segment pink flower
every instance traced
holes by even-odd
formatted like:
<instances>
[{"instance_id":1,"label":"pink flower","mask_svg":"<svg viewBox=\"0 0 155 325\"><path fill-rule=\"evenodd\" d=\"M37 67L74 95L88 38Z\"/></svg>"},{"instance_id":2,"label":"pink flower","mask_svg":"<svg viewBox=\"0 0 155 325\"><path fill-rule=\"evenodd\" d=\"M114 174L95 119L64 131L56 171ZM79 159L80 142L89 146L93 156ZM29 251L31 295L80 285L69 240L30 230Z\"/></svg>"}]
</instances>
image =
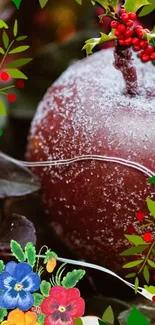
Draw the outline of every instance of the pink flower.
<instances>
[{"instance_id":1,"label":"pink flower","mask_svg":"<svg viewBox=\"0 0 155 325\"><path fill-rule=\"evenodd\" d=\"M67 289L61 286L55 286L50 290L50 294L49 297L45 298L41 305L41 311L48 316L45 319L45 325L74 325L74 323L73 319L76 318L81 317L84 313L85 308L85 304L84 300L80 297L80 291L76 288Z\"/></svg>"}]
</instances>

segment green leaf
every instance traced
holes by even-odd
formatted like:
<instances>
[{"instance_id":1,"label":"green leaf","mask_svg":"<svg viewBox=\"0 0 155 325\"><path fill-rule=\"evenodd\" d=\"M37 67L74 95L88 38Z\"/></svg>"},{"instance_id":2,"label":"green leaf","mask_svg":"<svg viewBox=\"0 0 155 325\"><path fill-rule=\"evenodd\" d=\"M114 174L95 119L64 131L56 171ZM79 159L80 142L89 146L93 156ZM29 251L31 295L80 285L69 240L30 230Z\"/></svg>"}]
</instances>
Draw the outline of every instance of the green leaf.
<instances>
[{"instance_id":1,"label":"green leaf","mask_svg":"<svg viewBox=\"0 0 155 325\"><path fill-rule=\"evenodd\" d=\"M5 116L6 116L6 111L3 103L1 99L0 102L0 115Z\"/></svg>"},{"instance_id":2,"label":"green leaf","mask_svg":"<svg viewBox=\"0 0 155 325\"><path fill-rule=\"evenodd\" d=\"M77 325L83 325L83 323L81 319L82 318L78 318L74 319L74 324Z\"/></svg>"},{"instance_id":3,"label":"green leaf","mask_svg":"<svg viewBox=\"0 0 155 325\"><path fill-rule=\"evenodd\" d=\"M82 279L86 272L84 272L86 271L81 269L77 270L75 268L72 272L68 272L64 278L63 278L62 282L62 286L64 286L66 288L71 288L75 286L78 282L78 281Z\"/></svg>"},{"instance_id":4,"label":"green leaf","mask_svg":"<svg viewBox=\"0 0 155 325\"><path fill-rule=\"evenodd\" d=\"M3 42L5 49L7 49L9 44L9 38L5 30L4 29L2 36Z\"/></svg>"},{"instance_id":5,"label":"green leaf","mask_svg":"<svg viewBox=\"0 0 155 325\"><path fill-rule=\"evenodd\" d=\"M44 300L44 296L38 293L34 293L33 296L34 300L34 304L32 305L36 306L40 306L43 300Z\"/></svg>"},{"instance_id":6,"label":"green leaf","mask_svg":"<svg viewBox=\"0 0 155 325\"><path fill-rule=\"evenodd\" d=\"M152 216L155 217L155 202L153 201L148 197L147 196L146 203L147 201L147 206Z\"/></svg>"},{"instance_id":7,"label":"green leaf","mask_svg":"<svg viewBox=\"0 0 155 325\"><path fill-rule=\"evenodd\" d=\"M155 262L151 261L149 258L147 261L150 266L154 268L155 268Z\"/></svg>"},{"instance_id":8,"label":"green leaf","mask_svg":"<svg viewBox=\"0 0 155 325\"><path fill-rule=\"evenodd\" d=\"M32 58L20 58L22 59L18 59L8 63L8 64L5 65L5 68L15 68L20 67L27 64L33 60Z\"/></svg>"},{"instance_id":9,"label":"green leaf","mask_svg":"<svg viewBox=\"0 0 155 325\"><path fill-rule=\"evenodd\" d=\"M149 0L149 2L150 4L144 7L143 7L138 16L140 17L150 14L155 8L155 1L153 0Z\"/></svg>"},{"instance_id":10,"label":"green leaf","mask_svg":"<svg viewBox=\"0 0 155 325\"><path fill-rule=\"evenodd\" d=\"M20 37L16 38L16 41L20 41L24 40L29 36L18 36Z\"/></svg>"},{"instance_id":11,"label":"green leaf","mask_svg":"<svg viewBox=\"0 0 155 325\"><path fill-rule=\"evenodd\" d=\"M125 276L125 278L131 278L136 276L136 273L134 272L132 273L130 273Z\"/></svg>"},{"instance_id":12,"label":"green leaf","mask_svg":"<svg viewBox=\"0 0 155 325\"><path fill-rule=\"evenodd\" d=\"M143 274L144 278L145 279L148 284L150 280L150 273L148 268L147 265L145 265L143 270Z\"/></svg>"},{"instance_id":13,"label":"green leaf","mask_svg":"<svg viewBox=\"0 0 155 325\"><path fill-rule=\"evenodd\" d=\"M125 235L126 238L132 243L136 246L141 245L146 245L146 243L141 236L135 235Z\"/></svg>"},{"instance_id":14,"label":"green leaf","mask_svg":"<svg viewBox=\"0 0 155 325\"><path fill-rule=\"evenodd\" d=\"M41 315L40 313L38 317L37 318L37 323L41 324L42 325L44 324L44 322L46 315L45 315L41 313Z\"/></svg>"},{"instance_id":15,"label":"green leaf","mask_svg":"<svg viewBox=\"0 0 155 325\"><path fill-rule=\"evenodd\" d=\"M25 256L20 244L19 245L16 241L12 240L11 241L10 247L13 254L19 262L24 262L25 260Z\"/></svg>"},{"instance_id":16,"label":"green leaf","mask_svg":"<svg viewBox=\"0 0 155 325\"><path fill-rule=\"evenodd\" d=\"M155 176L152 176L149 180L150 185L151 184L155 184Z\"/></svg>"},{"instance_id":17,"label":"green leaf","mask_svg":"<svg viewBox=\"0 0 155 325\"><path fill-rule=\"evenodd\" d=\"M3 260L0 260L0 273L2 273L4 269L4 264Z\"/></svg>"},{"instance_id":18,"label":"green leaf","mask_svg":"<svg viewBox=\"0 0 155 325\"><path fill-rule=\"evenodd\" d=\"M108 35L104 33L100 33L101 35L101 37L97 38L91 38L86 41L84 46L83 46L82 50L86 50L86 54L88 55L94 53L91 51L95 48L94 47L102 43L112 40L116 39L116 36L114 34L113 29Z\"/></svg>"},{"instance_id":19,"label":"green leaf","mask_svg":"<svg viewBox=\"0 0 155 325\"><path fill-rule=\"evenodd\" d=\"M21 46L17 47L9 52L9 54L13 54L22 52L27 50L30 46L24 45L25 46Z\"/></svg>"},{"instance_id":20,"label":"green leaf","mask_svg":"<svg viewBox=\"0 0 155 325\"><path fill-rule=\"evenodd\" d=\"M5 71L7 71L10 76L15 79L28 79L26 75L24 73L17 69L5 69Z\"/></svg>"},{"instance_id":21,"label":"green leaf","mask_svg":"<svg viewBox=\"0 0 155 325\"><path fill-rule=\"evenodd\" d=\"M49 292L51 288L51 284L48 282L44 280L41 282L40 289L40 290L42 294L44 297L48 297L49 296Z\"/></svg>"},{"instance_id":22,"label":"green leaf","mask_svg":"<svg viewBox=\"0 0 155 325\"><path fill-rule=\"evenodd\" d=\"M0 29L4 28L7 29L9 28L7 24L2 20L0 18Z\"/></svg>"},{"instance_id":23,"label":"green leaf","mask_svg":"<svg viewBox=\"0 0 155 325\"><path fill-rule=\"evenodd\" d=\"M144 250L148 248L148 246L144 245L146 246L142 245L144 246L138 246L132 247L124 251L119 255L122 256L131 256L144 251Z\"/></svg>"},{"instance_id":24,"label":"green leaf","mask_svg":"<svg viewBox=\"0 0 155 325\"><path fill-rule=\"evenodd\" d=\"M34 245L30 242L28 243L27 244L25 248L25 255L27 259L28 264L32 266L33 267L34 267L36 260L36 250Z\"/></svg>"},{"instance_id":25,"label":"green leaf","mask_svg":"<svg viewBox=\"0 0 155 325\"><path fill-rule=\"evenodd\" d=\"M78 4L82 5L82 0L75 0Z\"/></svg>"},{"instance_id":26,"label":"green leaf","mask_svg":"<svg viewBox=\"0 0 155 325\"><path fill-rule=\"evenodd\" d=\"M139 284L139 280L137 276L135 279L135 293L137 294Z\"/></svg>"},{"instance_id":27,"label":"green leaf","mask_svg":"<svg viewBox=\"0 0 155 325\"><path fill-rule=\"evenodd\" d=\"M136 266L142 263L144 261L142 260L136 260L138 261L133 261L128 263L124 265L123 264L123 268L131 268Z\"/></svg>"},{"instance_id":28,"label":"green leaf","mask_svg":"<svg viewBox=\"0 0 155 325\"><path fill-rule=\"evenodd\" d=\"M111 306L109 305L105 311L102 317L102 320L111 324L114 324L114 314Z\"/></svg>"},{"instance_id":29,"label":"green leaf","mask_svg":"<svg viewBox=\"0 0 155 325\"><path fill-rule=\"evenodd\" d=\"M3 322L4 319L7 315L8 314L6 309L0 308L0 322Z\"/></svg>"},{"instance_id":30,"label":"green leaf","mask_svg":"<svg viewBox=\"0 0 155 325\"><path fill-rule=\"evenodd\" d=\"M0 48L0 54L5 54L5 52L3 48L1 46Z\"/></svg>"},{"instance_id":31,"label":"green leaf","mask_svg":"<svg viewBox=\"0 0 155 325\"><path fill-rule=\"evenodd\" d=\"M144 285L144 288L151 294L155 294L155 287L154 286L150 286Z\"/></svg>"},{"instance_id":32,"label":"green leaf","mask_svg":"<svg viewBox=\"0 0 155 325\"><path fill-rule=\"evenodd\" d=\"M149 4L150 3L146 0L125 0L124 8L125 8L127 12L137 12L141 7Z\"/></svg>"},{"instance_id":33,"label":"green leaf","mask_svg":"<svg viewBox=\"0 0 155 325\"><path fill-rule=\"evenodd\" d=\"M48 2L48 0L39 0L39 1L41 8L44 8L45 6Z\"/></svg>"},{"instance_id":34,"label":"green leaf","mask_svg":"<svg viewBox=\"0 0 155 325\"><path fill-rule=\"evenodd\" d=\"M18 31L18 21L16 19L14 25L13 29L13 33L16 38Z\"/></svg>"},{"instance_id":35,"label":"green leaf","mask_svg":"<svg viewBox=\"0 0 155 325\"><path fill-rule=\"evenodd\" d=\"M15 5L18 10L20 7L20 3L21 5L22 0L11 0Z\"/></svg>"},{"instance_id":36,"label":"green leaf","mask_svg":"<svg viewBox=\"0 0 155 325\"><path fill-rule=\"evenodd\" d=\"M98 324L101 325L106 325L108 324L102 321L103 320L98 319Z\"/></svg>"},{"instance_id":37,"label":"green leaf","mask_svg":"<svg viewBox=\"0 0 155 325\"><path fill-rule=\"evenodd\" d=\"M147 319L136 307L137 306L134 306L133 305L132 310L129 315L127 322L127 325L149 325L149 321Z\"/></svg>"}]
</instances>

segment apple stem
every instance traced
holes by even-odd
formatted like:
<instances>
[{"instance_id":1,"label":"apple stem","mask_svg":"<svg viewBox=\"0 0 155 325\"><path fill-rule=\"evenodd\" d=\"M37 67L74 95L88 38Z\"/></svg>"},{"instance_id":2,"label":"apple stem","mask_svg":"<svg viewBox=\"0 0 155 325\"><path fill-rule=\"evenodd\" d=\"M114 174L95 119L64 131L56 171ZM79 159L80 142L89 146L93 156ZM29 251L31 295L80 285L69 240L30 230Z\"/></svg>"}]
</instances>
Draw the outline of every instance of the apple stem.
<instances>
[{"instance_id":1,"label":"apple stem","mask_svg":"<svg viewBox=\"0 0 155 325\"><path fill-rule=\"evenodd\" d=\"M115 58L114 64L115 68L121 71L126 85L125 92L126 94L131 96L135 96L139 93L138 89L137 74L136 69L133 65L132 60L132 52L130 48L126 48L122 47L118 44L116 44L114 52L114 60Z\"/></svg>"}]
</instances>

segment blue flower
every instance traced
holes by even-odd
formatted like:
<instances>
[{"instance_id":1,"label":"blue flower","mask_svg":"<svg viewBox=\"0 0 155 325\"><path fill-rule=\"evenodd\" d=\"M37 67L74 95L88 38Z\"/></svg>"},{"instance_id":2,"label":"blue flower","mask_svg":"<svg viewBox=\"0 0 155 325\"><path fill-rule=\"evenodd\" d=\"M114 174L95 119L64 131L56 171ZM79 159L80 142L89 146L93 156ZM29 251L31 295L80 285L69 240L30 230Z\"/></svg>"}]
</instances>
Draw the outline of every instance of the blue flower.
<instances>
[{"instance_id":1,"label":"blue flower","mask_svg":"<svg viewBox=\"0 0 155 325\"><path fill-rule=\"evenodd\" d=\"M34 300L33 296L32 296L31 292L34 292L38 290L40 286L40 278L37 274L33 272L32 267L28 264L24 262L18 263L16 263L12 261L12 262L7 263L4 270L0 275L0 290L2 291L0 294L0 306L1 308L12 309L16 308L16 307L23 311L29 309L33 306Z\"/></svg>"}]
</instances>

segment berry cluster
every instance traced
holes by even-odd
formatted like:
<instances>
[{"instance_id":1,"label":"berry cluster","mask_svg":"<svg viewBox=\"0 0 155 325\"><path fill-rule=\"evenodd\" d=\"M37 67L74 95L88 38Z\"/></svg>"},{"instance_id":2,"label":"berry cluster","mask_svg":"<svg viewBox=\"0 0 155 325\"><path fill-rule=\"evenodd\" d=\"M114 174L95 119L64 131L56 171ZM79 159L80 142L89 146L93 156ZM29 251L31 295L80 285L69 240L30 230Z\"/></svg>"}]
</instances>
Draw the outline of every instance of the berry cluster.
<instances>
[{"instance_id":1,"label":"berry cluster","mask_svg":"<svg viewBox=\"0 0 155 325\"><path fill-rule=\"evenodd\" d=\"M144 39L145 35L145 33L149 33L151 32L147 29L143 29L143 27L139 25L135 27L133 22L137 19L137 15L135 13L131 12L132 13L127 13L125 9L121 9L120 14L120 20L118 21L112 21L111 24L111 28L115 30L114 33L115 35L118 39L119 44L122 46L132 46L134 50L135 51L140 53L138 53L139 59L140 57L143 62L147 62L151 60L154 61L155 59L155 48L149 44L147 40Z\"/></svg>"},{"instance_id":2,"label":"berry cluster","mask_svg":"<svg viewBox=\"0 0 155 325\"><path fill-rule=\"evenodd\" d=\"M6 71L2 71L0 74L0 79L2 82L6 82L9 81L10 77L10 76ZM8 97L8 101L11 102L15 102L16 100L16 95L14 93L10 93L6 96ZM17 80L17 84L16 82L18 88L24 88L25 84L23 80Z\"/></svg>"}]
</instances>

